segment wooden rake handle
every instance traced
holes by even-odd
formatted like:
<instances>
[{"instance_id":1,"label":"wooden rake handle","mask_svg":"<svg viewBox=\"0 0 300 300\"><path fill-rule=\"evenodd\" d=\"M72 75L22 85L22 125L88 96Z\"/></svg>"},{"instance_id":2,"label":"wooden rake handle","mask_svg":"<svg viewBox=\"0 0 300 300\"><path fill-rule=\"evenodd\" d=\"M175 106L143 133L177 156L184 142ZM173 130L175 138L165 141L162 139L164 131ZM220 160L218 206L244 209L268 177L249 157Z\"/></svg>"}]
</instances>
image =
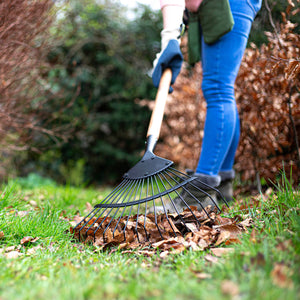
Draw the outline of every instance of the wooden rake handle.
<instances>
[{"instance_id":1,"label":"wooden rake handle","mask_svg":"<svg viewBox=\"0 0 300 300\"><path fill-rule=\"evenodd\" d=\"M152 136L157 139L159 138L160 130L164 114L164 111L166 102L169 92L172 77L172 73L171 69L168 68L163 72L158 89L155 100L155 105L153 110L152 113L149 125L147 135L147 137Z\"/></svg>"}]
</instances>

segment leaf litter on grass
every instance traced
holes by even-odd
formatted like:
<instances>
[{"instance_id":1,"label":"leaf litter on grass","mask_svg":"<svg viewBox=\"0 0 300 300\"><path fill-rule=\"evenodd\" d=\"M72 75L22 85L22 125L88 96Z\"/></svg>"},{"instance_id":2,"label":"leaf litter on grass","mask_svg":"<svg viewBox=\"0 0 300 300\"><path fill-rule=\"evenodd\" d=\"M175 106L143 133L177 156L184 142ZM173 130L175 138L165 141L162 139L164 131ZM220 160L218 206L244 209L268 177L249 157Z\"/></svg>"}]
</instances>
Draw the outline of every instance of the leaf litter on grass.
<instances>
[{"instance_id":1,"label":"leaf litter on grass","mask_svg":"<svg viewBox=\"0 0 300 300\"><path fill-rule=\"evenodd\" d=\"M191 212L188 208L178 215L176 214L160 214L155 216L154 214L140 215L124 216L117 222L109 217L105 218L94 218L90 220L86 226L76 227L76 229L70 228L70 231L78 241L85 243L91 243L95 246L101 249L105 249L114 248L129 251L133 250L141 252L146 251L149 256L149 251L155 254L159 248L162 257L172 253L180 253L187 249L198 251L202 251L216 247L222 244L227 246L233 243L239 243L241 233L247 232L247 228L252 227L254 222L249 216L243 219L239 214L231 218L224 217L212 210L209 216L203 211L198 211L197 207L191 206ZM232 249L223 250L218 251L214 250L217 256L229 253ZM71 224L78 223L84 219L77 215ZM109 229L105 231L106 224L110 224ZM111 229L115 228L116 225L116 229L114 233ZM193 215L197 217L197 222ZM147 246L147 250L141 250L146 248Z\"/></svg>"}]
</instances>

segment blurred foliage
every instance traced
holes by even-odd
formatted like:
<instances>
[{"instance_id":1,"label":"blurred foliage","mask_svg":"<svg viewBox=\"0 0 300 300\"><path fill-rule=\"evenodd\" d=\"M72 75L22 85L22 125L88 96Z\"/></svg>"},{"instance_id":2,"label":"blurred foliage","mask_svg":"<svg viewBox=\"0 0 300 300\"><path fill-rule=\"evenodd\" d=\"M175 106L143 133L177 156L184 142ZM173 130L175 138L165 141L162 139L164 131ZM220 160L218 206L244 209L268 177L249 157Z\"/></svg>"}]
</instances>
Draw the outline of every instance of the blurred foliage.
<instances>
[{"instance_id":1,"label":"blurred foliage","mask_svg":"<svg viewBox=\"0 0 300 300\"><path fill-rule=\"evenodd\" d=\"M84 182L108 182L116 180L138 160L140 153L144 148L146 130L150 113L149 108L139 105L138 99L153 99L156 95L150 78L147 74L151 69L154 56L159 47L161 22L161 15L152 11L146 6L139 6L136 12L136 20L127 20L126 8L110 1L82 0L71 0L60 14L59 24L51 30L60 43L54 46L48 56L52 69L46 76L52 92L62 96L47 103L49 109L56 117L57 126L69 125L73 133L67 143L54 144L48 140L48 144L44 145L48 150L41 153L29 153L23 168L24 172L35 170L59 180L76 184L80 184ZM76 169L76 172L72 175L71 169Z\"/></svg>"},{"instance_id":2,"label":"blurred foliage","mask_svg":"<svg viewBox=\"0 0 300 300\"><path fill-rule=\"evenodd\" d=\"M57 186L56 183L52 179L43 177L38 174L34 173L31 173L26 176L27 177L18 178L13 182L18 185L22 188L32 189L43 186L53 186L53 187Z\"/></svg>"},{"instance_id":3,"label":"blurred foliage","mask_svg":"<svg viewBox=\"0 0 300 300\"><path fill-rule=\"evenodd\" d=\"M51 115L41 126L55 128L65 131L65 139L52 136L46 139L45 134L35 133L31 147L36 152L26 152L14 157L14 164L20 176L35 172L62 182L78 185L89 183L114 183L126 171L135 164L143 151L146 132L150 115L149 107L141 105L139 99L155 99L155 90L148 74L151 69L155 54L160 51L160 33L162 26L161 13L153 11L147 6L139 5L135 12L135 18L130 20L127 8L116 1L100 0L70 0L60 2L62 6L58 13L57 23L51 28L53 45L47 59L51 69L42 71L46 95L40 95L43 102L43 110ZM259 46L268 41L264 31L275 32L270 20L270 15L263 0L263 5L253 24L249 43L253 42ZM282 18L281 13L287 9L289 4L286 0L268 0L276 30L280 30L279 24ZM299 14L290 17L292 22L300 22ZM38 98L32 104L42 102ZM299 32L299 25L294 31Z\"/></svg>"},{"instance_id":4,"label":"blurred foliage","mask_svg":"<svg viewBox=\"0 0 300 300\"><path fill-rule=\"evenodd\" d=\"M266 31L271 32L275 32L271 22L273 22L278 33L280 30L280 23L282 19L282 12L286 12L287 10L291 9L291 6L287 0L262 0L262 5L261 9L258 13L253 23L248 42L249 45L252 42L256 44L259 48L262 44L268 44L268 39L265 33ZM290 21L295 24L296 22L298 25L294 32L300 34L300 12L290 16ZM300 6L295 0L294 5ZM271 12L267 11L268 6Z\"/></svg>"}]
</instances>

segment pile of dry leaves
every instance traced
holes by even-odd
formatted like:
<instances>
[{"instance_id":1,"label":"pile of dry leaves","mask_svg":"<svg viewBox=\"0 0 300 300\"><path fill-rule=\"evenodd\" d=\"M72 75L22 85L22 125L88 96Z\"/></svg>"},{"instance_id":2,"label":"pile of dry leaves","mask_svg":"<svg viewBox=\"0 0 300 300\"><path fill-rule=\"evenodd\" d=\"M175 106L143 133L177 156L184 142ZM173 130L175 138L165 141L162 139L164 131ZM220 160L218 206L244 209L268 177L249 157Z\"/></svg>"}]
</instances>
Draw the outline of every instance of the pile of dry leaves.
<instances>
[{"instance_id":1,"label":"pile of dry leaves","mask_svg":"<svg viewBox=\"0 0 300 300\"><path fill-rule=\"evenodd\" d=\"M116 247L129 250L146 247L151 250L155 251L159 249L167 254L171 252L179 253L187 249L191 249L197 251L202 251L209 248L218 246L223 243L226 245L239 242L239 237L242 232L247 232L249 227L253 226L253 220L248 216L223 217L215 212L211 212L209 216L203 211L198 211L197 208L192 206L191 211L187 209L179 215L175 214L162 214L155 216L154 214L142 215L124 216L120 219L102 218L97 219L93 218L84 227L84 221L75 228L70 230L74 235L76 239L85 243L93 243L93 245L104 249ZM84 219L79 216L75 216L73 224L78 223Z\"/></svg>"}]
</instances>

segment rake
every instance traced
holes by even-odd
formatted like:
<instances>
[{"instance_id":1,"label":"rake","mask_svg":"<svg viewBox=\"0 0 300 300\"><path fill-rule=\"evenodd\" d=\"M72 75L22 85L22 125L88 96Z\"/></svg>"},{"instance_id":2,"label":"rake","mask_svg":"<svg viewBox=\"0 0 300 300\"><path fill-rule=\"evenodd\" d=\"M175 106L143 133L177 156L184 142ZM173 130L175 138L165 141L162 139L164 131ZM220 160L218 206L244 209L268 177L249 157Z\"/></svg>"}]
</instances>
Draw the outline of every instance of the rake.
<instances>
[{"instance_id":1,"label":"rake","mask_svg":"<svg viewBox=\"0 0 300 300\"><path fill-rule=\"evenodd\" d=\"M94 240L101 238L103 242L136 240L140 243L144 243L155 235L162 239L166 237L165 228L160 224L164 223L175 236L179 233L174 223L175 217L181 226L185 227L187 221L182 215L182 208L201 227L200 220L204 213L209 219L211 211L221 210L217 202L210 195L207 190L214 190L228 207L227 202L218 190L200 181L197 177L188 175L173 168L173 162L155 155L153 152L158 139L172 76L171 69L166 69L162 75L156 96L155 103L147 133L146 150L141 160L123 175L123 180L112 192L73 228L73 232L81 239L86 240L92 236ZM199 195L205 195L211 203L202 203L199 199ZM187 202L184 195L188 195L194 205L198 207L199 211ZM129 229L135 234L128 236ZM171 206L173 213L168 213Z\"/></svg>"}]
</instances>

